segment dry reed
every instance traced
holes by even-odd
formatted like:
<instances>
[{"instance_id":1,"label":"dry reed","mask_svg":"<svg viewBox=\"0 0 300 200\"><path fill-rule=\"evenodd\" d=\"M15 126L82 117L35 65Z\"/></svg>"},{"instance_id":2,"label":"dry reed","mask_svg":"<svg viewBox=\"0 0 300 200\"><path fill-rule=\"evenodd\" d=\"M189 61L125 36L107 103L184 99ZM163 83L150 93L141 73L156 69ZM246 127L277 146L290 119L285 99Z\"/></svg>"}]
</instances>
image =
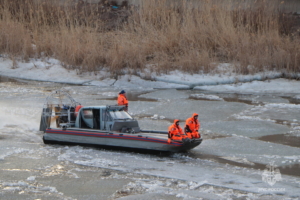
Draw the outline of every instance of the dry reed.
<instances>
[{"instance_id":1,"label":"dry reed","mask_svg":"<svg viewBox=\"0 0 300 200\"><path fill-rule=\"evenodd\" d=\"M43 0L0 0L0 53L27 60L33 57L51 56L61 60L66 67L83 71L97 71L107 66L113 74L135 73L144 70L145 66L156 72L166 72L176 69L192 73L202 72L206 73L215 72L216 63L224 62L235 63L236 73L246 74L269 70L275 70L281 72L300 73L300 47L299 32L294 31L295 19L281 11L279 7L280 3L275 0L264 0L256 1L250 4L234 3L223 4L215 0L191 1L183 0L179 1L161 0L143 0L139 6L127 6L127 4L115 11L104 0L98 4L90 4L82 1L74 2L70 0L63 3L58 0L47 1Z\"/></svg>"}]
</instances>

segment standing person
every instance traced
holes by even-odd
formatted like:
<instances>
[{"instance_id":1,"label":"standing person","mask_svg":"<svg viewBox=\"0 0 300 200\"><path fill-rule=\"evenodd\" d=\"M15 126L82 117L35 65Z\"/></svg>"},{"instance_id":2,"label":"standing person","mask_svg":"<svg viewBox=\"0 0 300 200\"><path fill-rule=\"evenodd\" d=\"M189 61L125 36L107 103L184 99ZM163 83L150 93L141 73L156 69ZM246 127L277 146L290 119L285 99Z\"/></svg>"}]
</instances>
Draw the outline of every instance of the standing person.
<instances>
[{"instance_id":1,"label":"standing person","mask_svg":"<svg viewBox=\"0 0 300 200\"><path fill-rule=\"evenodd\" d=\"M188 118L186 121L185 131L189 138L191 139L196 138L200 138L201 136L199 132L198 132L200 128L200 124L198 120L198 115L199 114L195 113L191 116L193 117Z\"/></svg>"},{"instance_id":2,"label":"standing person","mask_svg":"<svg viewBox=\"0 0 300 200\"><path fill-rule=\"evenodd\" d=\"M168 134L168 143L170 143L172 139L173 140L182 140L188 137L184 134L184 133L182 129L179 125L179 120L177 119L175 119L173 124L170 127L169 125Z\"/></svg>"},{"instance_id":3,"label":"standing person","mask_svg":"<svg viewBox=\"0 0 300 200\"><path fill-rule=\"evenodd\" d=\"M123 110L128 111L128 101L126 96L126 92L123 90L119 93L118 98L118 105L125 105L125 109Z\"/></svg>"}]
</instances>

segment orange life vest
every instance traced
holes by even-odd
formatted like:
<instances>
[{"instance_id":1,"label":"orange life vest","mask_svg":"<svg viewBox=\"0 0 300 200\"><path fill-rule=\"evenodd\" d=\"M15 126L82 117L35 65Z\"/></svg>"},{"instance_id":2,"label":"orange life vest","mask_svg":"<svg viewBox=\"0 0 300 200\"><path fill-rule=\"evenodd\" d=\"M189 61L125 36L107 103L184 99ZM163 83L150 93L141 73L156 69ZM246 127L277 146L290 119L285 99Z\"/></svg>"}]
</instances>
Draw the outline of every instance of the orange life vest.
<instances>
[{"instance_id":1,"label":"orange life vest","mask_svg":"<svg viewBox=\"0 0 300 200\"><path fill-rule=\"evenodd\" d=\"M128 101L125 95L123 94L119 94L118 99L118 105L123 105L128 106Z\"/></svg>"},{"instance_id":2,"label":"orange life vest","mask_svg":"<svg viewBox=\"0 0 300 200\"><path fill-rule=\"evenodd\" d=\"M192 132L194 131L198 131L200 128L200 124L197 118L196 120L194 117L199 115L196 113L195 113L191 116L193 117L188 118L186 121L186 126L188 126L190 131Z\"/></svg>"},{"instance_id":3,"label":"orange life vest","mask_svg":"<svg viewBox=\"0 0 300 200\"><path fill-rule=\"evenodd\" d=\"M189 138L200 138L200 136L199 132L198 132L200 128L200 124L198 120L193 117L198 116L197 112L196 114L195 112L191 117L186 120L186 131Z\"/></svg>"},{"instance_id":4,"label":"orange life vest","mask_svg":"<svg viewBox=\"0 0 300 200\"><path fill-rule=\"evenodd\" d=\"M74 112L75 116L77 116L79 111L83 106L81 105L77 105L75 109L75 114Z\"/></svg>"},{"instance_id":5,"label":"orange life vest","mask_svg":"<svg viewBox=\"0 0 300 200\"><path fill-rule=\"evenodd\" d=\"M169 138L173 140L181 140L185 138L187 138L187 137L184 133L182 129L179 125L176 125L177 122L179 122L179 120L175 119L174 122L175 123L168 127L170 128L168 130L169 134Z\"/></svg>"}]
</instances>

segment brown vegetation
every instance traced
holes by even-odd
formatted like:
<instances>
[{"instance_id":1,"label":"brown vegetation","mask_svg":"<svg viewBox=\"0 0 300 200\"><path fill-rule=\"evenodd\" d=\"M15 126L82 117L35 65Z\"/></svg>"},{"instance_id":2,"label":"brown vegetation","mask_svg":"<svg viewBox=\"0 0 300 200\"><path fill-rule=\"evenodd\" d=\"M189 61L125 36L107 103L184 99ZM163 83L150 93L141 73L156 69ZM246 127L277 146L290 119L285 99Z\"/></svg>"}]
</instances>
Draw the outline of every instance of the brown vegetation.
<instances>
[{"instance_id":1,"label":"brown vegetation","mask_svg":"<svg viewBox=\"0 0 300 200\"><path fill-rule=\"evenodd\" d=\"M208 72L215 72L216 63L222 62L235 63L236 73L247 74L267 70L275 70L281 72L300 73L300 45L299 26L300 20L297 15L287 14L278 9L279 3L275 0L262 0L253 2L253 6L215 4L213 0L204 0L199 4L189 3L192 1L143 0L140 6L129 6L125 1L116 8L112 7L113 1L102 1L97 4L86 3L82 1L76 2L67 1L63 4L58 0L0 0L0 53L22 58L26 60L33 57L51 56L61 60L66 67L83 71L96 71L107 66L113 74L134 73L141 71L148 65L151 70L158 72L166 72L177 69L192 73Z\"/></svg>"}]
</instances>

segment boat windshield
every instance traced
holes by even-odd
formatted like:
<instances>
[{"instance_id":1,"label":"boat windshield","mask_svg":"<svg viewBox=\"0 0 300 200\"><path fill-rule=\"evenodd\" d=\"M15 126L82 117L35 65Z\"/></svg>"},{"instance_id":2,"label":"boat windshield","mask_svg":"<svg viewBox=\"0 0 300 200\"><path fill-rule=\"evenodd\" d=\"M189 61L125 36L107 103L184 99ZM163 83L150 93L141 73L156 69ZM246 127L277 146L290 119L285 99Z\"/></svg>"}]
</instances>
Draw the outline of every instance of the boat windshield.
<instances>
[{"instance_id":1,"label":"boat windshield","mask_svg":"<svg viewBox=\"0 0 300 200\"><path fill-rule=\"evenodd\" d=\"M123 111L109 111L110 114L112 118L116 120L125 119L132 119L132 118L127 112Z\"/></svg>"}]
</instances>

